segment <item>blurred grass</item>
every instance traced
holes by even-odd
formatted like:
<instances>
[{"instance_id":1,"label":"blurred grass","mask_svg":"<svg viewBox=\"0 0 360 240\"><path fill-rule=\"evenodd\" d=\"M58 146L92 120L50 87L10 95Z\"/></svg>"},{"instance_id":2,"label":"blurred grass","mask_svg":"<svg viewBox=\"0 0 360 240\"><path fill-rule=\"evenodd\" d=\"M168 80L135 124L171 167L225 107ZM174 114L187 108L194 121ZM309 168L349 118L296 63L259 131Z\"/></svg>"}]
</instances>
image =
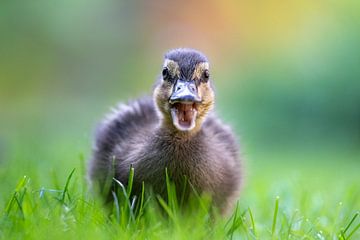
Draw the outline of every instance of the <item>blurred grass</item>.
<instances>
[{"instance_id":1,"label":"blurred grass","mask_svg":"<svg viewBox=\"0 0 360 240\"><path fill-rule=\"evenodd\" d=\"M6 197L7 203L2 214L0 236L7 239L18 238L35 239L56 239L65 237L95 239L120 237L128 239L168 239L170 235L172 239L222 239L226 238L233 239L289 239L341 239L341 230L345 240L354 231L352 239L358 239L360 233L357 229L360 223L357 213L360 208L359 201L360 194L357 171L359 164L355 162L340 169L333 169L331 165L321 164L286 164L276 156L267 156L260 168L253 168L257 175L246 185L233 216L212 222L212 215L208 210L208 202L206 198L193 201L190 207L190 211L184 212L178 210L170 194L169 202L164 202L160 205L155 204L156 196L151 196L153 200L145 199L143 214L134 218L130 217L135 208L129 208L131 202L127 203L120 191L119 206L115 208L112 215L108 218L105 210L99 205L100 201L87 193L82 171L72 172L59 183L56 172L50 180L48 184L37 186L36 181L28 177L21 178L14 191L14 185L11 193ZM298 162L304 159L305 163L311 159L297 157ZM276 167L269 167L268 159L272 164L277 163ZM328 160L332 161L332 157L328 155ZM160 211L162 206L167 211Z\"/></svg>"}]
</instances>

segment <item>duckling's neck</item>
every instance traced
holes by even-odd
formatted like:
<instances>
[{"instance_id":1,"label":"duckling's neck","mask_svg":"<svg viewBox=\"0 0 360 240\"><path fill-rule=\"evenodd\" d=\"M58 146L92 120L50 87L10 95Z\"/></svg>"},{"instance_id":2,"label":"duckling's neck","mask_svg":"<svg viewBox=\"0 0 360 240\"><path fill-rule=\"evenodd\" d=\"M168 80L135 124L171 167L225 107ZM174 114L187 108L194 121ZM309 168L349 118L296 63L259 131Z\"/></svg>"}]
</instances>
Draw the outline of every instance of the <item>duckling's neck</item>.
<instances>
[{"instance_id":1,"label":"duckling's neck","mask_svg":"<svg viewBox=\"0 0 360 240\"><path fill-rule=\"evenodd\" d=\"M198 135L201 130L201 128L196 126L196 127L189 131L181 131L176 128L172 123L173 122L163 121L162 121L160 125L158 127L156 131L156 135L165 136L170 138L173 140L182 142L183 141L188 141Z\"/></svg>"}]
</instances>

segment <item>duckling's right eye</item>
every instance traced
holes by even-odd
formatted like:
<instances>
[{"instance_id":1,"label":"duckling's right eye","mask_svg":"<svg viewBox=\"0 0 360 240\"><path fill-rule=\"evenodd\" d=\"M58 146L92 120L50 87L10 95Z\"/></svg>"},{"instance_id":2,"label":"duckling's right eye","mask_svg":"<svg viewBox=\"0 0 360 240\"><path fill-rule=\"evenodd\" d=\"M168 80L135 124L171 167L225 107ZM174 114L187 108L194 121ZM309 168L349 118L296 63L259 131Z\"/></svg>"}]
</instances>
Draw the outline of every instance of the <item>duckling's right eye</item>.
<instances>
[{"instance_id":1,"label":"duckling's right eye","mask_svg":"<svg viewBox=\"0 0 360 240\"><path fill-rule=\"evenodd\" d=\"M164 67L162 71L162 75L164 80L170 80L170 76L169 69L166 67Z\"/></svg>"}]
</instances>

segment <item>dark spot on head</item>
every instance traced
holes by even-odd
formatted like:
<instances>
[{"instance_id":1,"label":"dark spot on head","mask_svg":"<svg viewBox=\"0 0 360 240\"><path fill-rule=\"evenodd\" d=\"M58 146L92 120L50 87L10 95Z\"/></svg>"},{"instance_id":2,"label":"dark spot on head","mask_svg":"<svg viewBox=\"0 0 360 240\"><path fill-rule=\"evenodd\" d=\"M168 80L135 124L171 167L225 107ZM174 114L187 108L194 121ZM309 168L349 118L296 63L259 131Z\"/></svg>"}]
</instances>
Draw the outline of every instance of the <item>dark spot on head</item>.
<instances>
[{"instance_id":1,"label":"dark spot on head","mask_svg":"<svg viewBox=\"0 0 360 240\"><path fill-rule=\"evenodd\" d=\"M180 77L184 79L191 79L193 73L197 64L200 63L204 62L208 62L208 61L205 55L200 52L196 50L184 48L181 48L177 49L171 50L165 54L165 59L169 59L174 61L179 65L180 71Z\"/></svg>"}]
</instances>

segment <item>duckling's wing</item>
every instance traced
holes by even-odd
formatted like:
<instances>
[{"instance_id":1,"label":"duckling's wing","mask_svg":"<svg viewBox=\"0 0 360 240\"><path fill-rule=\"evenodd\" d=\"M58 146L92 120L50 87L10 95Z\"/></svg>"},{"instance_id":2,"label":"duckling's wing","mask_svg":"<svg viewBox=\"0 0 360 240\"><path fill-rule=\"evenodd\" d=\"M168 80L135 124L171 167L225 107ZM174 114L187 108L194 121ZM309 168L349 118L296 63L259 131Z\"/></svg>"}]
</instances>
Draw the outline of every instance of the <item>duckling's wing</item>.
<instances>
[{"instance_id":1,"label":"duckling's wing","mask_svg":"<svg viewBox=\"0 0 360 240\"><path fill-rule=\"evenodd\" d=\"M239 141L234 133L234 132L230 126L224 123L217 117L215 113L211 113L206 120L203 125L203 127L206 131L208 138L213 140L214 145L219 146L220 146L224 149L219 149L219 151L226 151L231 154L231 156L235 159L237 159L239 154Z\"/></svg>"},{"instance_id":2,"label":"duckling's wing","mask_svg":"<svg viewBox=\"0 0 360 240\"><path fill-rule=\"evenodd\" d=\"M153 100L151 97L146 97L130 102L127 104L120 104L115 108L112 109L112 111L99 125L96 132L95 142L93 148L93 155L90 162L89 177L92 179L99 179L97 180L105 179L112 167L112 161L116 148L121 148L122 146L126 146L126 143L135 139L141 138L142 135L152 131L159 121L159 120Z\"/></svg>"}]
</instances>

